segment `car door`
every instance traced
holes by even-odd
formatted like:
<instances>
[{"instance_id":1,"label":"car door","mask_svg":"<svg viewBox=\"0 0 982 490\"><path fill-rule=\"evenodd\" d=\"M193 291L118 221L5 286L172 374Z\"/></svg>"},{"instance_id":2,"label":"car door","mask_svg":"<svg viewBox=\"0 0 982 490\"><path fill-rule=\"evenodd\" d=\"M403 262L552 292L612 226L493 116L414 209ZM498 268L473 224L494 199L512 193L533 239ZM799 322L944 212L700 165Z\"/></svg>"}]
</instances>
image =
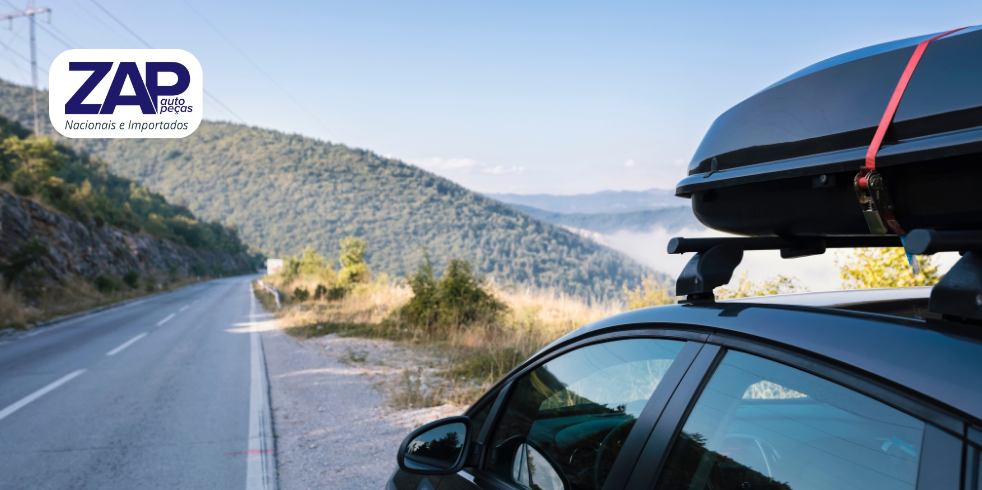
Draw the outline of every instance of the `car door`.
<instances>
[{"instance_id":1,"label":"car door","mask_svg":"<svg viewBox=\"0 0 982 490\"><path fill-rule=\"evenodd\" d=\"M964 433L964 424L903 397L891 397L903 410L828 378L856 381L847 374L824 368L809 359L786 355L793 364L813 367L812 372L753 353L707 345L702 354L715 353L704 374L693 368L681 384L645 446L626 488L633 490L729 490L811 490L872 488L881 489L959 489L962 478L961 463L965 445L958 435Z\"/></svg>"},{"instance_id":2,"label":"car door","mask_svg":"<svg viewBox=\"0 0 982 490\"><path fill-rule=\"evenodd\" d=\"M664 338L634 337L627 332L619 335L587 340L551 355L515 374L503 389L477 442L479 450L473 465L456 474L444 477L439 490L473 490L477 488L493 488L507 490L602 490L614 479L613 488L622 487L643 445L675 387L702 347L700 342Z\"/></svg>"}]
</instances>

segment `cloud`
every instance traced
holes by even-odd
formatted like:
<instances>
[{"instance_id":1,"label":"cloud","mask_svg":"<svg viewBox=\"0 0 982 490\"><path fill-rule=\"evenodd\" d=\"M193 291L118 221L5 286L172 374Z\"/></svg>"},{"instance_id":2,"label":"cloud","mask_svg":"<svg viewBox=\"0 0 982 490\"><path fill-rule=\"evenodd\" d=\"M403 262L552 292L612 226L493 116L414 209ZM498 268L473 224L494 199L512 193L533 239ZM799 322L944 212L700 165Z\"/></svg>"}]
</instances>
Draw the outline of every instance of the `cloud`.
<instances>
[{"instance_id":1,"label":"cloud","mask_svg":"<svg viewBox=\"0 0 982 490\"><path fill-rule=\"evenodd\" d=\"M629 168L635 166L635 161L632 159L628 159L624 164L624 166Z\"/></svg>"},{"instance_id":2,"label":"cloud","mask_svg":"<svg viewBox=\"0 0 982 490\"><path fill-rule=\"evenodd\" d=\"M466 158L448 158L432 157L434 158L406 159L407 162L422 168L430 170L466 171L482 165L475 160Z\"/></svg>"},{"instance_id":3,"label":"cloud","mask_svg":"<svg viewBox=\"0 0 982 490\"><path fill-rule=\"evenodd\" d=\"M684 166L686 165L686 161L683 159L678 159L673 162L673 165L678 166Z\"/></svg>"},{"instance_id":4,"label":"cloud","mask_svg":"<svg viewBox=\"0 0 982 490\"><path fill-rule=\"evenodd\" d=\"M481 173L490 174L496 174L524 173L526 167L522 166L517 166L507 167L500 165L492 167L483 168Z\"/></svg>"}]
</instances>

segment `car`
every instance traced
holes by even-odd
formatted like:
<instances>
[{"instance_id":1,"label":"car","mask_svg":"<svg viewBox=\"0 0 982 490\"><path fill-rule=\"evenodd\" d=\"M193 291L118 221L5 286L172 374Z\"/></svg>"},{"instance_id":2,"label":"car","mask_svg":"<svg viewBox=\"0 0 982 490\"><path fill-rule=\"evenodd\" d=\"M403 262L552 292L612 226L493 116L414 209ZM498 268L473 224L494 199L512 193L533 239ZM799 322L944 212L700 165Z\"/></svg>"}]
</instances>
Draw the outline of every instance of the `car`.
<instances>
[{"instance_id":1,"label":"car","mask_svg":"<svg viewBox=\"0 0 982 490\"><path fill-rule=\"evenodd\" d=\"M655 307L627 312L584 326L549 345L510 372L462 415L434 422L412 432L399 448L398 467L387 483L388 490L516 490L815 489L838 488L885 489L982 489L982 325L945 319L928 310L931 287L807 293Z\"/></svg>"},{"instance_id":2,"label":"car","mask_svg":"<svg viewBox=\"0 0 982 490\"><path fill-rule=\"evenodd\" d=\"M976 193L982 174L978 162L982 149L982 71L976 61L982 50L982 27L975 26L888 43L844 54L811 66L761 91L719 117L704 138L675 194L690 200L695 216L710 228L744 237L672 238L668 253L695 253L674 284L679 304L631 311L584 326L543 349L508 374L462 415L423 426L408 436L397 453L398 468L387 483L388 490L732 490L919 489L982 490L982 213ZM716 302L713 289L728 283L746 250L780 250L784 259L823 254L828 248L905 247L912 273L917 274L917 255L959 251L963 256L934 287L809 293Z\"/></svg>"}]
</instances>

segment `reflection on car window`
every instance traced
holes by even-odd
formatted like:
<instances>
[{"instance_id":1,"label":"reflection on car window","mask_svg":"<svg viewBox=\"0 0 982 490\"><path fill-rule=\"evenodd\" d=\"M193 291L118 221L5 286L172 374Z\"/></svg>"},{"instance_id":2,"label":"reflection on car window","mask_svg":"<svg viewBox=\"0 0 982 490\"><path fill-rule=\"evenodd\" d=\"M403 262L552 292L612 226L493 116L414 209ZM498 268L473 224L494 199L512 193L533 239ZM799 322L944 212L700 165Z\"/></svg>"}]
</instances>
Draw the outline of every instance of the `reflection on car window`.
<instances>
[{"instance_id":1,"label":"reflection on car window","mask_svg":"<svg viewBox=\"0 0 982 490\"><path fill-rule=\"evenodd\" d=\"M657 489L713 490L724 489L822 490L831 489L911 489L915 487L924 423L861 394L787 366L747 354L730 351L716 370L692 411L661 474Z\"/></svg>"},{"instance_id":2,"label":"reflection on car window","mask_svg":"<svg viewBox=\"0 0 982 490\"><path fill-rule=\"evenodd\" d=\"M600 489L619 450L636 419L685 342L650 339L631 339L587 346L554 359L525 375L517 381L493 435L488 470L504 478L529 489Z\"/></svg>"},{"instance_id":3,"label":"reflection on car window","mask_svg":"<svg viewBox=\"0 0 982 490\"><path fill-rule=\"evenodd\" d=\"M546 457L528 444L521 444L516 453L513 464L512 477L513 481L518 483L525 487L537 490L563 490L564 486L562 479Z\"/></svg>"}]
</instances>

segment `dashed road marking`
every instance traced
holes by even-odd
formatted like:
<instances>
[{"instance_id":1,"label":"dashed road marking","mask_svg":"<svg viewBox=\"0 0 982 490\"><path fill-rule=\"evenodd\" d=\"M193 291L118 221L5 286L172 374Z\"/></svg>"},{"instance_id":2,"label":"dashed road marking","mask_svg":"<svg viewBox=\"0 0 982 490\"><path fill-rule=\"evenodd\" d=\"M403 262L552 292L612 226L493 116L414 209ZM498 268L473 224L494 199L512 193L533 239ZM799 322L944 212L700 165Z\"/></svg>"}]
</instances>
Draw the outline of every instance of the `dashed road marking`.
<instances>
[{"instance_id":1,"label":"dashed road marking","mask_svg":"<svg viewBox=\"0 0 982 490\"><path fill-rule=\"evenodd\" d=\"M85 372L85 369L79 369L53 382L16 402L0 411L0 421L28 404Z\"/></svg>"},{"instance_id":2,"label":"dashed road marking","mask_svg":"<svg viewBox=\"0 0 982 490\"><path fill-rule=\"evenodd\" d=\"M171 314L157 323L156 326L160 326L172 319L175 315L176 314Z\"/></svg>"},{"instance_id":3,"label":"dashed road marking","mask_svg":"<svg viewBox=\"0 0 982 490\"><path fill-rule=\"evenodd\" d=\"M105 356L112 356L128 347L129 346L138 341L148 334L144 332L131 339L123 344L108 352Z\"/></svg>"}]
</instances>

